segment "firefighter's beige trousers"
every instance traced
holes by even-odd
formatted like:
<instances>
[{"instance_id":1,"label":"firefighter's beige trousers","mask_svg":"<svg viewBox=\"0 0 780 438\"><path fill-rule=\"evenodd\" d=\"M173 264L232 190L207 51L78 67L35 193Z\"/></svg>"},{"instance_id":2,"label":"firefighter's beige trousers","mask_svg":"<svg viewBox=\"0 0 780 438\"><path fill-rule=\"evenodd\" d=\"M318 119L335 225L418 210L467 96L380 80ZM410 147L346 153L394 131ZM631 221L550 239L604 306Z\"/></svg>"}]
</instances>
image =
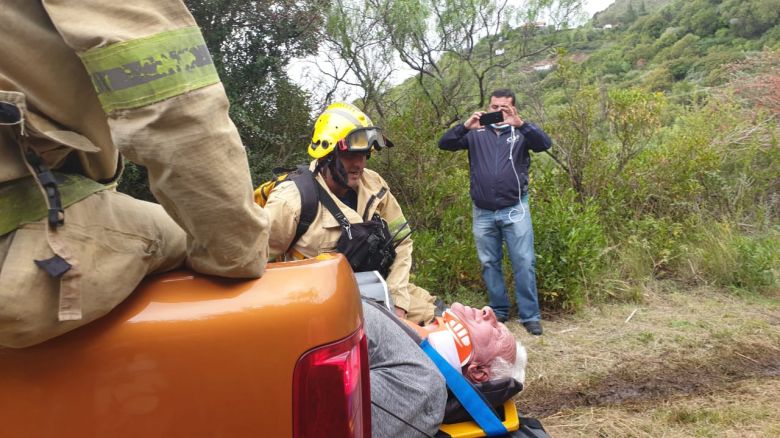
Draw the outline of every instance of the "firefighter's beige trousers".
<instances>
[{"instance_id":1,"label":"firefighter's beige trousers","mask_svg":"<svg viewBox=\"0 0 780 438\"><path fill-rule=\"evenodd\" d=\"M38 343L86 324L106 314L130 294L147 274L171 269L183 263L186 252L186 237L184 232L165 212L161 206L136 199L111 190L103 190L65 209L66 224L55 231L80 265L65 274L59 279L52 278L35 264L33 260L43 260L54 256L45 238L45 219L22 226L15 231L0 237L0 347L24 347ZM81 293L82 320L58 322L58 305L61 287L78 289Z\"/></svg>"}]
</instances>

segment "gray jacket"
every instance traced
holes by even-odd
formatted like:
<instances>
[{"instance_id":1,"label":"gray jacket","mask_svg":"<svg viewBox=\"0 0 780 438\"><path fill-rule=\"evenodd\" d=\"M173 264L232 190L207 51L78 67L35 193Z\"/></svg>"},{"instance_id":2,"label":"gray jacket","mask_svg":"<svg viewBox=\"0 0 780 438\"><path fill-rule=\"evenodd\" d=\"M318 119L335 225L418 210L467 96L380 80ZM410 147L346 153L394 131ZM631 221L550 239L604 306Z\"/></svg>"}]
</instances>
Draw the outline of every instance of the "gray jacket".
<instances>
[{"instance_id":1,"label":"gray jacket","mask_svg":"<svg viewBox=\"0 0 780 438\"><path fill-rule=\"evenodd\" d=\"M370 372L370 387L372 407L372 438L416 437L433 436L438 430L443 419L447 398L446 384L440 372L411 336L418 336L404 329L387 309L364 300L363 308L368 349Z\"/></svg>"}]
</instances>

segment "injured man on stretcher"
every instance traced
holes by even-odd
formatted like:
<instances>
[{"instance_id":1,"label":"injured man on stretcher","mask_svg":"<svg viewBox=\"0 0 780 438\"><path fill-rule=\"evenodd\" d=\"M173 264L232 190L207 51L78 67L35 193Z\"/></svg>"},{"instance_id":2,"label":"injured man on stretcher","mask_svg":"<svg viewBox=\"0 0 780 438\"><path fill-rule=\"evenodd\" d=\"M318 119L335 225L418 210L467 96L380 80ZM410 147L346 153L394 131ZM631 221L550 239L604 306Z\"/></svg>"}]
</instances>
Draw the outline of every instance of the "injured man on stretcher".
<instances>
[{"instance_id":1,"label":"injured man on stretcher","mask_svg":"<svg viewBox=\"0 0 780 438\"><path fill-rule=\"evenodd\" d=\"M448 392L452 376L445 378L448 368L468 379L487 404L494 408L498 407L522 390L527 358L525 349L515 338L505 325L498 321L489 306L480 310L455 303L431 324L421 327L395 317L387 307L376 301L364 297L363 305L369 357L372 410L372 436L377 437L416 436L434 436L442 423L455 423L472 419L452 389ZM432 348L445 364L434 362L424 348Z\"/></svg>"}]
</instances>

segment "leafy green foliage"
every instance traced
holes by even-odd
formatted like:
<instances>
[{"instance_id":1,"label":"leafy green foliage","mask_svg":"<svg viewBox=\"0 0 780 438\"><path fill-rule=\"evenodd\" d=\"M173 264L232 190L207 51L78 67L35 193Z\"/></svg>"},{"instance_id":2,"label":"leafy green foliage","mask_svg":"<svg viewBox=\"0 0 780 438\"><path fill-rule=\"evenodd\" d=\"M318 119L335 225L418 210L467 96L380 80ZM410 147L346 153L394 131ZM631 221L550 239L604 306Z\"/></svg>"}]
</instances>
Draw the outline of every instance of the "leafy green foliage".
<instances>
[{"instance_id":1,"label":"leafy green foliage","mask_svg":"<svg viewBox=\"0 0 780 438\"><path fill-rule=\"evenodd\" d=\"M125 160L124 164L125 168L119 180L117 190L127 194L135 198L151 202L156 202L154 197L149 188L148 181L148 175L146 169L142 166L137 165L129 161Z\"/></svg>"},{"instance_id":2,"label":"leafy green foliage","mask_svg":"<svg viewBox=\"0 0 780 438\"><path fill-rule=\"evenodd\" d=\"M670 2L670 0L617 0L603 11L596 13L593 18L594 23L600 26L608 24L629 24L642 17L661 8Z\"/></svg>"},{"instance_id":3,"label":"leafy green foliage","mask_svg":"<svg viewBox=\"0 0 780 438\"><path fill-rule=\"evenodd\" d=\"M439 199L443 208L437 210L439 222L436 227L426 228L417 228L413 235L415 248L414 273L413 279L415 283L421 285L448 302L459 301L469 305L484 306L488 302L482 281L480 265L476 255L471 227L471 203L467 191L468 171L460 170L454 172L450 178L437 184L436 193L432 194L431 200Z\"/></svg>"},{"instance_id":4,"label":"leafy green foliage","mask_svg":"<svg viewBox=\"0 0 780 438\"><path fill-rule=\"evenodd\" d=\"M231 103L230 115L238 129L250 160L250 169L256 181L269 177L271 168L281 163L290 164L300 162L305 154L305 136L310 133L310 108L306 94L288 79L284 70L290 59L315 53L320 36L316 31L323 20L321 9L324 3L319 0L294 1L284 0L215 0L193 1L189 0L185 2L199 25ZM119 190L150 201L154 200L149 191L145 171L129 162L119 186Z\"/></svg>"},{"instance_id":5,"label":"leafy green foliage","mask_svg":"<svg viewBox=\"0 0 780 438\"><path fill-rule=\"evenodd\" d=\"M598 205L590 200L580 203L576 192L570 188L562 189L544 178L535 178L533 191L531 195L535 237L537 282L540 292L540 301L547 307L560 308L574 310L598 295L599 276L605 267L605 251L607 240L599 215Z\"/></svg>"},{"instance_id":6,"label":"leafy green foliage","mask_svg":"<svg viewBox=\"0 0 780 438\"><path fill-rule=\"evenodd\" d=\"M328 30L326 38L330 54L343 63L362 91L362 107L374 111L384 120L387 107L400 100L408 87L417 87L423 91L419 98L425 99L436 116L439 126L445 126L486 105L490 91L487 86L493 78L525 59L545 52L559 43L559 30L567 28L583 5L577 0L534 1L526 2L521 9L504 0L465 0L450 2L427 0L372 0L363 2L352 0L334 0L328 13ZM414 72L416 77L407 80L407 85L395 91L385 90L389 75L399 64ZM552 23L539 22L540 17L545 17ZM345 74L335 74L342 81Z\"/></svg>"},{"instance_id":7,"label":"leafy green foliage","mask_svg":"<svg viewBox=\"0 0 780 438\"><path fill-rule=\"evenodd\" d=\"M647 140L658 130L666 105L666 100L662 93L647 93L637 89L614 89L608 93L607 108L607 119L609 123L611 133L617 138L618 144L611 161L617 164L616 173L622 172L623 168L643 150Z\"/></svg>"},{"instance_id":8,"label":"leafy green foliage","mask_svg":"<svg viewBox=\"0 0 780 438\"><path fill-rule=\"evenodd\" d=\"M230 114L239 131L250 157L251 169L255 176L265 177L274 163L296 163L306 141L301 135L310 133L310 108L305 94L286 77L285 67L292 58L316 53L320 37L317 31L324 21L323 8L326 3L320 0L293 1L287 0L209 0L185 2L201 28L231 102Z\"/></svg>"},{"instance_id":9,"label":"leafy green foliage","mask_svg":"<svg viewBox=\"0 0 780 438\"><path fill-rule=\"evenodd\" d=\"M556 142L549 158L535 157L531 184L540 295L546 308L572 309L603 296L637 299L636 291L650 278L712 284L742 290L778 290L777 232L780 215L780 158L777 125L780 110L779 52L750 53L770 37L740 37L728 24L729 4L694 0L691 6L681 1L637 16L635 24L626 30L600 31L578 29L563 40L573 48L590 48L599 40L604 48L588 55L558 50L555 71L545 75L528 74L521 68L517 74L492 76L487 88L513 84L518 94L518 107L525 118L540 123ZM405 158L393 164L416 172L383 169L410 178L400 180L407 214L417 219L415 280L434 289L443 286L445 296L482 305L485 301L471 234L464 160L434 151L439 132L427 126L431 110L419 104L414 85L407 82L398 112L385 118ZM448 72L459 75L460 70L453 64Z\"/></svg>"},{"instance_id":10,"label":"leafy green foliage","mask_svg":"<svg viewBox=\"0 0 780 438\"><path fill-rule=\"evenodd\" d=\"M728 22L736 35L747 38L759 36L777 24L780 17L780 0L726 0L722 6L723 10L728 12Z\"/></svg>"},{"instance_id":11,"label":"leafy green foliage","mask_svg":"<svg viewBox=\"0 0 780 438\"><path fill-rule=\"evenodd\" d=\"M312 23L327 23L329 41L360 57L362 104L397 146L373 155L368 165L386 178L412 226L415 247L413 281L445 299L480 306L487 302L472 236L467 153L441 152L436 145L445 125L480 107L492 88L509 87L515 89L521 118L541 125L555 141L549 154L533 155L531 194L540 298L546 308L571 310L604 297L635 299L647 279L670 279L695 284L705 283L742 291L776 292L780 287L780 131L780 12L779 0L620 0L587 25L571 30L545 28L500 16L491 32L470 32L458 27L483 11L497 18L494 2L448 3L371 0L360 7L378 14L324 21L312 10L320 3L213 1L200 3L195 16L207 23L210 45L234 105L231 111L247 147L254 175L267 178L270 167L302 161L310 123L307 98L281 71L288 57L309 53L318 36L299 26L305 11L314 13ZM417 76L392 89L387 81L389 44L405 64L417 62ZM136 181L145 180L143 169L128 164L121 186L138 197L147 197ZM277 14L289 25L245 22ZM537 72L534 66L554 64L553 71ZM242 31L261 41L243 41ZM345 0L329 6L356 6ZM269 46L278 37L281 50ZM543 9L555 2L533 3ZM278 7L290 6L290 11L281 14ZM504 270L511 286L511 269Z\"/></svg>"},{"instance_id":12,"label":"leafy green foliage","mask_svg":"<svg viewBox=\"0 0 780 438\"><path fill-rule=\"evenodd\" d=\"M698 229L691 246L693 252L688 256L689 281L705 282L749 292L769 292L774 288L776 292L780 277L780 235L776 232L755 235L741 233L728 223L710 223Z\"/></svg>"}]
</instances>

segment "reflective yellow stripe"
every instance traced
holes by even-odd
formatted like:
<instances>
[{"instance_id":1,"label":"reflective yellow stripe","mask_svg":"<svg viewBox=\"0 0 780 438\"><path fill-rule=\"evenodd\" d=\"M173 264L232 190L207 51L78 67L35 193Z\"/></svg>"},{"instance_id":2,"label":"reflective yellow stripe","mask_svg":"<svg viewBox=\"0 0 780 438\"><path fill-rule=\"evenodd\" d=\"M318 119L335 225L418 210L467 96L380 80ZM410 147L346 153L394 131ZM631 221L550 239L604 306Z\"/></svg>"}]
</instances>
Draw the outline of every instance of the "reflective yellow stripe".
<instances>
[{"instance_id":1,"label":"reflective yellow stripe","mask_svg":"<svg viewBox=\"0 0 780 438\"><path fill-rule=\"evenodd\" d=\"M391 236L394 236L393 241L398 242L402 240L411 234L411 230L408 226L402 229L403 225L407 224L406 218L402 216L388 223L388 228Z\"/></svg>"},{"instance_id":2,"label":"reflective yellow stripe","mask_svg":"<svg viewBox=\"0 0 780 438\"><path fill-rule=\"evenodd\" d=\"M338 115L345 119L350 123L356 127L364 127L365 125L355 116L351 113L341 108L338 107L334 108L326 109L325 114L329 113Z\"/></svg>"},{"instance_id":3,"label":"reflective yellow stripe","mask_svg":"<svg viewBox=\"0 0 780 438\"><path fill-rule=\"evenodd\" d=\"M0 235L1 236L16 229L23 224L37 221L45 217L47 213L47 206L36 180L31 175L23 178L2 183L0 187ZM108 189L112 186L103 185L78 174L72 174L68 175L54 172L60 194L62 205L65 208L99 191Z\"/></svg>"},{"instance_id":4,"label":"reflective yellow stripe","mask_svg":"<svg viewBox=\"0 0 780 438\"><path fill-rule=\"evenodd\" d=\"M107 113L119 109L126 109L144 106L196 89L219 82L218 76L211 57L198 27L186 27L112 45L83 52L80 56L90 76L103 108Z\"/></svg>"}]
</instances>

